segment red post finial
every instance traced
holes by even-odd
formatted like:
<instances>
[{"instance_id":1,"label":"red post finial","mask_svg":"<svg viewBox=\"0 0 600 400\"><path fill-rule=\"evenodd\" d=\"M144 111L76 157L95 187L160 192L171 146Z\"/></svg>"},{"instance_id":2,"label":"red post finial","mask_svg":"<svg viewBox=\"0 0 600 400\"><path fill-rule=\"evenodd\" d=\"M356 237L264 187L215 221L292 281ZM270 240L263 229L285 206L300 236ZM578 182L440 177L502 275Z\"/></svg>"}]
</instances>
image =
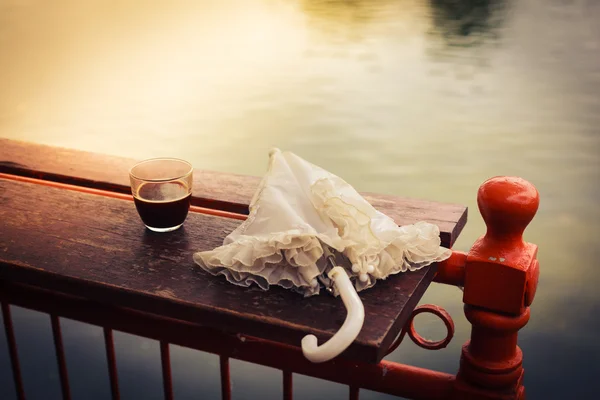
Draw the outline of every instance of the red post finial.
<instances>
[{"instance_id":1,"label":"red post finial","mask_svg":"<svg viewBox=\"0 0 600 400\"><path fill-rule=\"evenodd\" d=\"M483 183L479 189L477 200L479 209L487 227L486 240L497 242L522 242L522 236L525 229L536 214L539 204L539 194L537 190L530 182L518 177L494 177Z\"/></svg>"}]
</instances>

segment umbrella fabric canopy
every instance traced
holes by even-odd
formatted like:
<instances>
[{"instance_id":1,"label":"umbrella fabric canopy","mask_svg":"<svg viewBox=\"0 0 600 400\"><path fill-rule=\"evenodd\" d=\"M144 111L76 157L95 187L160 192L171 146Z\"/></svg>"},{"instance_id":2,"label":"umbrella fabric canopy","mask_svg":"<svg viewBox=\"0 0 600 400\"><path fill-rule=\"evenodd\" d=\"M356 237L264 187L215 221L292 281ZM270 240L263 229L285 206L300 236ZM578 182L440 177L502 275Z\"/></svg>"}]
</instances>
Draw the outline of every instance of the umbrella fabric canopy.
<instances>
[{"instance_id":1,"label":"umbrella fabric canopy","mask_svg":"<svg viewBox=\"0 0 600 400\"><path fill-rule=\"evenodd\" d=\"M345 255L350 263L344 267L357 292L372 287L378 279L409 270L416 270L432 263L447 259L452 251L440 246L439 229L436 225L424 222L399 227L393 220L375 209L351 186L339 177L291 153L273 149L270 153L268 170L252 200L248 219L226 237L222 246L209 251L194 253L194 260L203 269L214 275L224 275L229 282L245 287L255 284L266 291L270 285L277 285L300 292L306 296L317 295L322 287L331 287L335 296L340 293L327 274L330 267L325 256L326 246Z\"/></svg>"}]
</instances>

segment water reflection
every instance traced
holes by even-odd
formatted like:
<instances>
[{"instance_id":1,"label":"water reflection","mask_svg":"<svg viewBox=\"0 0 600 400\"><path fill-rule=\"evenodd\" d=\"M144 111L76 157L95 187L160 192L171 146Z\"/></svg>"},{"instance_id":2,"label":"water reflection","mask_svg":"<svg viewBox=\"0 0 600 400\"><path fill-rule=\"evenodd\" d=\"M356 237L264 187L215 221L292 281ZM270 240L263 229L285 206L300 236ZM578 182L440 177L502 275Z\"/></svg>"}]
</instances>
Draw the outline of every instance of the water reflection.
<instances>
[{"instance_id":1,"label":"water reflection","mask_svg":"<svg viewBox=\"0 0 600 400\"><path fill-rule=\"evenodd\" d=\"M261 0L152 3L130 0L114 2L30 1L0 1L0 136L141 158L167 154L188 159L201 168L257 175L264 174L267 150L273 145L289 149L344 177L359 189L466 204L471 208L470 221L455 248L465 251L485 229L476 211L475 194L479 184L492 175L520 175L533 182L541 193L540 211L525 237L540 246L541 278L531 320L519 339L525 354L527 390L530 398L586 398L584 391L598 386L586 364L600 353L593 336L598 327L597 254L600 166L600 2L588 1L363 0L359 1ZM461 347L470 329L462 313L461 292L456 288L433 286L422 301L444 305L455 319L457 332L451 346L431 356L407 342L390 358L454 373ZM210 369L212 364L180 351L175 361L181 369ZM127 352L127 372L146 359L145 349ZM213 384L210 379L180 387L180 393L190 394ZM70 365L86 365L92 352L72 351ZM426 319L420 328L423 336L436 336L440 326ZM160 380L153 369L141 369L136 378ZM31 317L15 313L15 322L30 329ZM83 342L84 328L77 325L69 340ZM319 382L301 389L307 395L319 393ZM260 385L279 385L265 373L260 378ZM7 371L6 353L0 350L0 370ZM260 393L275 393L279 386L271 386ZM51 362L44 366L58 378ZM257 384L241 380L241 388ZM561 384L567 380L579 381L579 385ZM1 377L0 399L6 386ZM181 381L195 379L188 373Z\"/></svg>"},{"instance_id":2,"label":"water reflection","mask_svg":"<svg viewBox=\"0 0 600 400\"><path fill-rule=\"evenodd\" d=\"M485 44L489 44L500 39L500 31L503 25L510 3L505 0L430 0L432 11L433 26L432 33L442 35L447 46L469 46Z\"/></svg>"}]
</instances>

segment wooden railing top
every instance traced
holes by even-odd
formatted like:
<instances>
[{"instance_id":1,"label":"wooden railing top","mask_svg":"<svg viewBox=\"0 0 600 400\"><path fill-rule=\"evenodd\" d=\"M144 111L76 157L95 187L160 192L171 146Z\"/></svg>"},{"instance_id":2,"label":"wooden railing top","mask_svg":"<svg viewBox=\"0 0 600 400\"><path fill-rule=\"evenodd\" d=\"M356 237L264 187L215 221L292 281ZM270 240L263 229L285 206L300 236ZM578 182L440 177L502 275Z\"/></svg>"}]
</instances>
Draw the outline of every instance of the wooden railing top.
<instances>
[{"instance_id":1,"label":"wooden railing top","mask_svg":"<svg viewBox=\"0 0 600 400\"><path fill-rule=\"evenodd\" d=\"M60 182L114 191L122 193L130 193L128 171L138 160L5 139L0 138L0 172L40 178ZM462 230L467 220L467 208L461 205L387 195L367 193L361 193L374 207L392 218L400 225L410 224L423 220L438 225L443 246L451 247ZM194 173L193 204L204 207L223 210L248 215L248 205L260 181L259 177L240 175L195 169Z\"/></svg>"},{"instance_id":2,"label":"wooden railing top","mask_svg":"<svg viewBox=\"0 0 600 400\"><path fill-rule=\"evenodd\" d=\"M23 182L8 177L0 178L0 280L35 286L104 303L213 327L222 330L297 345L305 334L313 333L322 341L332 336L342 324L346 314L341 300L325 293L306 299L295 293L276 287L267 292L254 288L241 288L230 284L221 277L210 276L195 265L192 259L193 252L211 249L221 244L225 236L240 223L234 219L191 213L182 229L165 235L151 233L144 228L131 201L107 196L49 186L38 182ZM6 140L0 142L0 172L122 192L129 191L127 171L134 161L125 159ZM365 307L365 324L355 343L344 353L344 357L369 362L379 361L402 328L433 278L435 267L393 276L360 294ZM198 170L194 195L198 205L214 206L231 211L246 207L257 179ZM396 204L391 196L375 197L378 208L398 221L429 220L426 213L432 212L445 228L447 246L456 238L466 220L466 207L403 199ZM228 186L224 182L235 182L235 186Z\"/></svg>"}]
</instances>

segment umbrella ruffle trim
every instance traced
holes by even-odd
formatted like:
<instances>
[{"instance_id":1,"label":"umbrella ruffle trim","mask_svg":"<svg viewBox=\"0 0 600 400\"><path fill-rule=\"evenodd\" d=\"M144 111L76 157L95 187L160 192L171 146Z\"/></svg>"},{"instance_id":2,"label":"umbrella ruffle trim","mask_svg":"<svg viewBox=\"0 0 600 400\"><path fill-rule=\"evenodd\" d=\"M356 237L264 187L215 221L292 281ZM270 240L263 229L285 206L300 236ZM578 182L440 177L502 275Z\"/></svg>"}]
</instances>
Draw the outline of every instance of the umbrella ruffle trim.
<instances>
[{"instance_id":1,"label":"umbrella ruffle trim","mask_svg":"<svg viewBox=\"0 0 600 400\"><path fill-rule=\"evenodd\" d=\"M344 253L351 262L360 266L359 272L353 272L350 266L345 266L346 271L351 278L357 291L373 287L377 281L408 270L413 271L446 259L450 256L451 251L440 246L439 229L435 224L423 222L393 228L385 232L391 239L387 242L378 238L370 229L370 219L355 218L351 215L360 215L360 211L348 212L353 207L347 204L342 208L329 205L326 214L336 221L344 220L347 227L353 227L345 231L356 234L360 231L373 242L370 251L364 251L350 235L344 235L334 243L328 238L303 233L293 230L282 232L266 237L242 235L233 242L210 251L194 253L194 261L207 272L213 275L223 275L230 283L248 288L253 284L264 290L268 290L271 285L278 285L309 296L319 294L321 285L314 285L316 278L323 275L327 266L323 256L321 241ZM369 264L375 268L368 276L368 280L364 282L359 279L360 274L365 272ZM338 295L336 287L333 285L334 295Z\"/></svg>"},{"instance_id":2,"label":"umbrella ruffle trim","mask_svg":"<svg viewBox=\"0 0 600 400\"><path fill-rule=\"evenodd\" d=\"M234 242L218 247L210 251L194 253L194 261L206 271L213 275L223 275L229 282L239 286L250 287L253 283L264 290L268 290L271 285L277 285L300 292L307 296L319 294L319 285L314 285L314 280L324 272L327 263L322 259L323 249L318 238L313 235L299 233L295 231L279 232L269 237L241 236Z\"/></svg>"},{"instance_id":3,"label":"umbrella ruffle trim","mask_svg":"<svg viewBox=\"0 0 600 400\"><path fill-rule=\"evenodd\" d=\"M414 271L449 258L452 251L441 246L440 231L437 225L423 221L408 225L398 226L392 219L377 211L341 178L326 178L316 181L311 188L315 207L324 219L331 220L338 229L339 239L334 247L343 252L358 270L357 272L347 271L351 277L357 278L363 273L369 278L365 281L354 279L355 290L360 291L374 286L377 280L383 280L392 275L409 270ZM374 267L370 273L369 266ZM339 195L346 192L347 196Z\"/></svg>"},{"instance_id":4,"label":"umbrella ruffle trim","mask_svg":"<svg viewBox=\"0 0 600 400\"><path fill-rule=\"evenodd\" d=\"M271 285L277 285L309 296L320 294L320 285L313 286L314 280L323 274L327 266L323 256L323 251L320 240L312 236L291 231L280 233L269 238L260 238L249 236L241 236L234 242L209 251L194 253L194 261L203 269L214 276L223 275L230 283L248 288L254 283L263 290L268 290ZM347 247L343 252L349 259L364 265L373 265L374 271L368 274L369 279L365 282L359 279L360 272L354 273L349 266L344 269L351 278L357 291L361 291L374 286L377 281L402 272L418 270L435 262L443 261L449 257L451 251L439 246L439 231L438 226L421 221L415 224L399 227L399 235L376 254L365 254L352 256L352 247ZM338 295L337 289L333 285L334 295Z\"/></svg>"}]
</instances>

